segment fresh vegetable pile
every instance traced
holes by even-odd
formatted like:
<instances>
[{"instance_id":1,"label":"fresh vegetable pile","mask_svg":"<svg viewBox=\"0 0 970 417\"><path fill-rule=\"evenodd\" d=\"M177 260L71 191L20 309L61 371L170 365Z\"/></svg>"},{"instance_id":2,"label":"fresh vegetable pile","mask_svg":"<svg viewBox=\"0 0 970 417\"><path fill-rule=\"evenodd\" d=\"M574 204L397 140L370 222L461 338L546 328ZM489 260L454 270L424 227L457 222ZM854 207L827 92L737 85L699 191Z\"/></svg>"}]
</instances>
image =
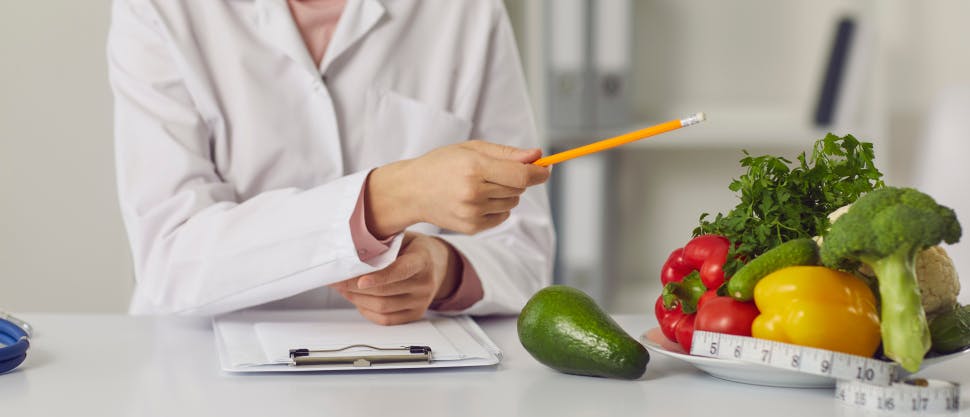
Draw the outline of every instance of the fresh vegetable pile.
<instances>
[{"instance_id":1,"label":"fresh vegetable pile","mask_svg":"<svg viewBox=\"0 0 970 417\"><path fill-rule=\"evenodd\" d=\"M848 135L840 138L831 134L815 143L811 155L799 154L796 164L779 156L750 156L746 151L741 163L748 171L728 186L739 195L740 203L727 214L702 214L692 240L670 254L661 271L662 293L655 305L655 314L665 336L689 351L694 329L762 338L865 356L875 356L881 347L884 355L914 373L928 352L947 353L970 348L970 307L955 304L960 285L948 256L938 244L958 242L962 231L954 212L918 190L886 186L874 162L873 146Z\"/></svg>"}]
</instances>

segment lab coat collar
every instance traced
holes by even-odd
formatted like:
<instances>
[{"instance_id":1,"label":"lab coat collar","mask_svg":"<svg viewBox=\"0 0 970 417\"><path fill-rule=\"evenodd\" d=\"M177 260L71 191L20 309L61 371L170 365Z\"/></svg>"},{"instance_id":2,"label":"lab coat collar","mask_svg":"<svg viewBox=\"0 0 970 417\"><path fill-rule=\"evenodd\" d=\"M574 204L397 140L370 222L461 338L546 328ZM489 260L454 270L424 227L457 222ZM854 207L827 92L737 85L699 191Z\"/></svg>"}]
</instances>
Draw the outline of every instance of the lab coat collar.
<instances>
[{"instance_id":1,"label":"lab coat collar","mask_svg":"<svg viewBox=\"0 0 970 417\"><path fill-rule=\"evenodd\" d=\"M256 0L255 4L257 12L257 25L261 34L270 44L276 47L302 67L312 73L316 73L316 67L289 9L286 0Z\"/></svg>"},{"instance_id":2,"label":"lab coat collar","mask_svg":"<svg viewBox=\"0 0 970 417\"><path fill-rule=\"evenodd\" d=\"M320 69L320 73L325 73L331 64L345 52L366 35L379 23L386 13L385 7L380 0L348 0L344 10L339 20L332 39L326 50Z\"/></svg>"},{"instance_id":3,"label":"lab coat collar","mask_svg":"<svg viewBox=\"0 0 970 417\"><path fill-rule=\"evenodd\" d=\"M348 0L323 59L319 67L314 63L298 28L293 18L286 0L256 0L257 23L264 38L302 67L315 74L324 74L330 64L362 38L379 22L386 12L384 5L378 0Z\"/></svg>"}]
</instances>

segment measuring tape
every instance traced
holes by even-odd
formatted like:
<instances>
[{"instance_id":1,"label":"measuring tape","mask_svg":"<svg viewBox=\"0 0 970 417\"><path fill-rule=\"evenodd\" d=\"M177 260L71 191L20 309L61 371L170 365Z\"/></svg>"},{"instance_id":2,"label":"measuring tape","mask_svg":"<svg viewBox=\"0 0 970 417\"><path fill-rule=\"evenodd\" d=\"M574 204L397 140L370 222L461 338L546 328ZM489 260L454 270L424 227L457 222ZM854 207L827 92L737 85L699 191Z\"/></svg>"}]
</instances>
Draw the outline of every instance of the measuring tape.
<instances>
[{"instance_id":1,"label":"measuring tape","mask_svg":"<svg viewBox=\"0 0 970 417\"><path fill-rule=\"evenodd\" d=\"M836 382L836 398L845 403L862 407L870 410L925 413L958 412L960 404L959 394L960 386L951 382L914 378L898 382L886 387L871 385L856 381L840 380Z\"/></svg>"},{"instance_id":2,"label":"measuring tape","mask_svg":"<svg viewBox=\"0 0 970 417\"><path fill-rule=\"evenodd\" d=\"M959 385L950 382L927 380L917 378L901 381L896 380L897 364L855 355L755 338L702 331L694 331L690 353L696 356L736 360L836 379L836 398L846 403L873 410L927 412L958 411L960 403L959 396Z\"/></svg>"}]
</instances>

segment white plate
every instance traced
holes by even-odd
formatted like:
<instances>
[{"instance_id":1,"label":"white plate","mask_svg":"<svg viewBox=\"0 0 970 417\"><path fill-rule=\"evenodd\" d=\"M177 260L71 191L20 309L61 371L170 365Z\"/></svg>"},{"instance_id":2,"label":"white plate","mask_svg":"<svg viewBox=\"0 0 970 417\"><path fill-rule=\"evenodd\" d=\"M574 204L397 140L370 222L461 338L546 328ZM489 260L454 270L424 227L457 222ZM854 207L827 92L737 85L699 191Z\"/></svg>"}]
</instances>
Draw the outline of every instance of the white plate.
<instances>
[{"instance_id":1,"label":"white plate","mask_svg":"<svg viewBox=\"0 0 970 417\"><path fill-rule=\"evenodd\" d=\"M660 354L684 361L715 377L727 380L749 384L781 387L804 388L819 388L834 387L835 379L828 377L819 376L739 361L727 359L710 358L686 354L679 345L668 340L663 334L659 328L651 328L641 338L646 348L653 353ZM970 353L970 348L956 353L928 358L924 359L922 368Z\"/></svg>"}]
</instances>

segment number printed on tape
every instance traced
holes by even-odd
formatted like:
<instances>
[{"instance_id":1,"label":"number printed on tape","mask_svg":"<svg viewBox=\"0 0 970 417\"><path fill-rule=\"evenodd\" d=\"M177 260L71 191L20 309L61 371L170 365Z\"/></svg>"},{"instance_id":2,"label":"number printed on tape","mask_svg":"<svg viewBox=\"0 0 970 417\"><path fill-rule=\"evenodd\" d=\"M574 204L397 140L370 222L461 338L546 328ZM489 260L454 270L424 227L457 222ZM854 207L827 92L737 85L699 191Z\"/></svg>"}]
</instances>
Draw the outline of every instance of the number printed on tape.
<instances>
[{"instance_id":1,"label":"number printed on tape","mask_svg":"<svg viewBox=\"0 0 970 417\"><path fill-rule=\"evenodd\" d=\"M751 363L756 363L775 368L791 370L843 380L853 380L880 386L889 386L894 377L895 364L865 357L756 338L700 331L695 331L691 351L692 355L726 359L733 359Z\"/></svg>"},{"instance_id":2,"label":"number printed on tape","mask_svg":"<svg viewBox=\"0 0 970 417\"><path fill-rule=\"evenodd\" d=\"M836 384L835 398L845 403L871 410L882 411L892 411L900 413L931 413L954 412L958 411L960 406L959 385L945 381L923 380L926 386L914 386L903 382L894 384L888 387L882 387L868 384L857 381L839 380Z\"/></svg>"},{"instance_id":3,"label":"number printed on tape","mask_svg":"<svg viewBox=\"0 0 970 417\"><path fill-rule=\"evenodd\" d=\"M691 355L738 360L772 367L834 378L836 382L835 397L844 403L872 410L914 413L956 412L960 408L959 385L944 381L921 380L919 385L911 384L909 380L894 383L896 364L865 357L749 337L699 331L695 331L692 340Z\"/></svg>"}]
</instances>

